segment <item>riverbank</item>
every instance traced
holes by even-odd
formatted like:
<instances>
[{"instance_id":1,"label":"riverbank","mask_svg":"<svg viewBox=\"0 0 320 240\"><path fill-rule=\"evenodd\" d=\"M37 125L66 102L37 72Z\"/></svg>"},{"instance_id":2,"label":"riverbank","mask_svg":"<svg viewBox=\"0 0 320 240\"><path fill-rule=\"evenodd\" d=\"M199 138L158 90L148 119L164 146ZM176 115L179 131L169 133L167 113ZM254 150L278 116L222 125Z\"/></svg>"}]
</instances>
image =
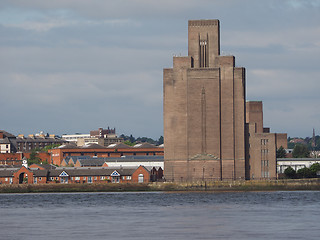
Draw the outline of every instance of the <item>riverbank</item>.
<instances>
[{"instance_id":1,"label":"riverbank","mask_svg":"<svg viewBox=\"0 0 320 240\"><path fill-rule=\"evenodd\" d=\"M119 192L142 191L211 191L215 192L238 191L285 191L308 190L320 190L320 179L285 179L281 180L274 180L260 181L256 180L244 181L224 181L204 182L182 183L162 183L137 184L139 183L121 184L103 183L95 184L40 184L0 185L0 193L29 193L62 192Z\"/></svg>"}]
</instances>

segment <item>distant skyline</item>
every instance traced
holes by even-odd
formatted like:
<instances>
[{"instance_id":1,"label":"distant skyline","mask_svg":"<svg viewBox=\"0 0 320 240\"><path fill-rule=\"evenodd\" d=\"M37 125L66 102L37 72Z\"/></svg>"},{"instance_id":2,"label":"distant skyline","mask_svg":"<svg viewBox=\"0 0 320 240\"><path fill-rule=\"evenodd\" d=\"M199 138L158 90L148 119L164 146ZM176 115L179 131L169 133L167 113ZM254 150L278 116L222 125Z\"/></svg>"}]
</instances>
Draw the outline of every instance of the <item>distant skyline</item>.
<instances>
[{"instance_id":1,"label":"distant skyline","mask_svg":"<svg viewBox=\"0 0 320 240\"><path fill-rule=\"evenodd\" d=\"M272 132L286 132L291 137L302 137L311 136L314 127L316 135L320 135L320 113L318 106L320 99L320 0L271 0L267 1L247 0L212 1L204 0L196 1L174 0L155 1L149 0L102 1L66 0L46 1L32 0L1 0L0 5L0 95L1 109L0 128L14 134L30 134L42 131L60 135L64 134L85 133L100 128L115 127L117 134L152 137L157 140L163 133L162 104L162 86L163 68L172 67L172 55L187 56L187 21L191 19L219 19L221 30L221 55L234 55L238 66L246 67L247 100L263 101L265 127L270 127Z\"/></svg>"}]
</instances>

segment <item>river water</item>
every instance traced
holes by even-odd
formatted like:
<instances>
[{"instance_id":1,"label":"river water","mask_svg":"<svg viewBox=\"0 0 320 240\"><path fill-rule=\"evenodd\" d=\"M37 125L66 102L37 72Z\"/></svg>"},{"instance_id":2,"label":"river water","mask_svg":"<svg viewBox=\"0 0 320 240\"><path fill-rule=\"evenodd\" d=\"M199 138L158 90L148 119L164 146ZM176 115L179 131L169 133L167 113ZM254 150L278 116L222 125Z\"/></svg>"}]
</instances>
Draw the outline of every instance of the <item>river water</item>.
<instances>
[{"instance_id":1,"label":"river water","mask_svg":"<svg viewBox=\"0 0 320 240\"><path fill-rule=\"evenodd\" d=\"M80 240L85 239L187 239L320 239L320 191L302 191L300 192L275 192L191 193L165 193L161 192L131 193L63 193L41 194L0 194L0 240L29 239L76 239Z\"/></svg>"}]
</instances>

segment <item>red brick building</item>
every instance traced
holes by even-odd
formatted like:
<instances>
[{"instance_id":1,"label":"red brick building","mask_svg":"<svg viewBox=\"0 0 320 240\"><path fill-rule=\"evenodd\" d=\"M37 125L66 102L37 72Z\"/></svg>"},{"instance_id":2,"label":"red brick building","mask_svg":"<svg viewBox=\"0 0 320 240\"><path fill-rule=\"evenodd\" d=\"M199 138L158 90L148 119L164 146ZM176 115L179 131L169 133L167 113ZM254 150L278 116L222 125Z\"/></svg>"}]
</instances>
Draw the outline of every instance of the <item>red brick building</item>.
<instances>
[{"instance_id":1,"label":"red brick building","mask_svg":"<svg viewBox=\"0 0 320 240\"><path fill-rule=\"evenodd\" d=\"M49 163L60 166L62 162L65 157L78 156L88 156L101 158L106 157L134 156L163 155L164 153L163 147L158 147L148 143L142 143L132 147L122 143L116 143L118 144L113 144L107 147L105 147L95 144L93 144L81 147L78 147L74 145L63 145L59 147L52 149L48 151L51 155L51 159L50 159Z\"/></svg>"},{"instance_id":2,"label":"red brick building","mask_svg":"<svg viewBox=\"0 0 320 240\"><path fill-rule=\"evenodd\" d=\"M0 168L0 184L33 184L56 183L109 183L107 182L116 183L145 183L150 182L150 171L146 168L142 166L132 168L114 168L110 167L92 168L56 168L55 166L46 164L47 165L38 165L34 164L27 168L28 167L23 166L19 168Z\"/></svg>"},{"instance_id":3,"label":"red brick building","mask_svg":"<svg viewBox=\"0 0 320 240\"><path fill-rule=\"evenodd\" d=\"M0 165L21 165L22 163L22 159L24 158L29 159L31 153L25 153L19 152L21 153L1 153L0 156ZM50 162L51 156L49 153L45 152L38 152L37 155L43 163L47 162L48 163Z\"/></svg>"}]
</instances>

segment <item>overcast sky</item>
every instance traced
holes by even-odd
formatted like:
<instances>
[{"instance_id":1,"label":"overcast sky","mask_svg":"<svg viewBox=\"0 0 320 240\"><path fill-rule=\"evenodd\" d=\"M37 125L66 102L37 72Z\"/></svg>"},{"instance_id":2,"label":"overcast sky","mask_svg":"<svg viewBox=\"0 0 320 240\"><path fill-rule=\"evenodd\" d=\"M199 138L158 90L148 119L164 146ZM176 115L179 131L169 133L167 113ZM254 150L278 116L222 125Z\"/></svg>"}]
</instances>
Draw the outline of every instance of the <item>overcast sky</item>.
<instances>
[{"instance_id":1,"label":"overcast sky","mask_svg":"<svg viewBox=\"0 0 320 240\"><path fill-rule=\"evenodd\" d=\"M57 134L87 133L100 127L115 127L118 135L123 134L156 138L163 134L162 101L162 69L172 67L172 56L176 54L187 55L187 20L192 19L219 19L221 30L221 46L222 54L236 56L236 66L245 66L247 74L247 100L262 100L264 108L264 125L271 128L271 132L287 132L289 136L312 136L312 127L320 135L320 93L320 1L276 0L228 0L196 0L192 1L182 0L121 0L116 1L86 0L57 0L53 1L33 0L0 0L0 101L1 105L0 128L14 134L29 134L41 131Z\"/></svg>"}]
</instances>

